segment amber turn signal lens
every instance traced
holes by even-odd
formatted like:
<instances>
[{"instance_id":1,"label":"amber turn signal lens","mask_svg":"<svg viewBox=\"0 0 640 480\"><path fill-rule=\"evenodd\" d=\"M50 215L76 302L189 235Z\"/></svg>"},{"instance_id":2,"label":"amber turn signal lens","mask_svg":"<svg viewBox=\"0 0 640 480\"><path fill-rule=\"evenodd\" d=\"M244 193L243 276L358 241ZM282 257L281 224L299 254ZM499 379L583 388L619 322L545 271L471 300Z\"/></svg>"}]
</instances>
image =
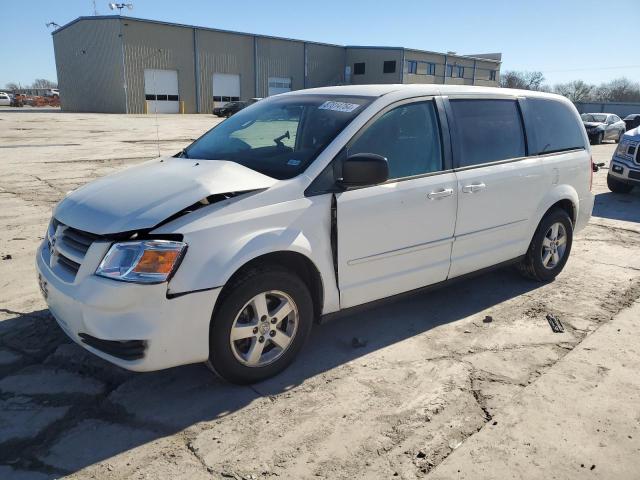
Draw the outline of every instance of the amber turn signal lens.
<instances>
[{"instance_id":1,"label":"amber turn signal lens","mask_svg":"<svg viewBox=\"0 0 640 480\"><path fill-rule=\"evenodd\" d=\"M133 271L137 273L150 273L169 274L172 270L174 265L178 258L180 252L172 250L145 250Z\"/></svg>"}]
</instances>

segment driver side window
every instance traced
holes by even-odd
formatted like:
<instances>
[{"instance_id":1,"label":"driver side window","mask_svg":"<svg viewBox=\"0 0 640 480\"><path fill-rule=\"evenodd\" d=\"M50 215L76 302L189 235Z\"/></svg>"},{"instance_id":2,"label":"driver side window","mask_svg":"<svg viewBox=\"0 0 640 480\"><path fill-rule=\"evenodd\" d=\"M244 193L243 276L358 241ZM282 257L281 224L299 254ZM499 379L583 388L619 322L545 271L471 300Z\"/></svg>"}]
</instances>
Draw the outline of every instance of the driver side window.
<instances>
[{"instance_id":1,"label":"driver side window","mask_svg":"<svg viewBox=\"0 0 640 480\"><path fill-rule=\"evenodd\" d=\"M439 127L435 106L433 101L422 102L402 105L386 112L366 128L349 148L347 154L352 155L359 153L371 153L381 155L387 159L389 170L389 179L395 179L414 176L439 171L443 169L442 154Z\"/></svg>"}]
</instances>

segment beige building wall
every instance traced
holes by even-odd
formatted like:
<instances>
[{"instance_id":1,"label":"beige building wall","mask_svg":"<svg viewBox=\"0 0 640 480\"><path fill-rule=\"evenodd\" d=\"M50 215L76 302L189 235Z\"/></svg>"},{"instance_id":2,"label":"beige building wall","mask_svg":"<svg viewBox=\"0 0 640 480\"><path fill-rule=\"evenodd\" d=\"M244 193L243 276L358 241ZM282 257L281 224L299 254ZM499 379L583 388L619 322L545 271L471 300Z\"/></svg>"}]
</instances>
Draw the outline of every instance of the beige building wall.
<instances>
[{"instance_id":1,"label":"beige building wall","mask_svg":"<svg viewBox=\"0 0 640 480\"><path fill-rule=\"evenodd\" d=\"M442 84L445 72L445 56L441 54L405 49L404 76L404 83L413 84L421 84L425 83L434 84ZM418 61L417 74L412 74L408 73L408 61ZM428 63L435 63L435 75L428 75Z\"/></svg>"},{"instance_id":2,"label":"beige building wall","mask_svg":"<svg viewBox=\"0 0 640 480\"><path fill-rule=\"evenodd\" d=\"M124 80L122 63L119 19L110 19L102 21L79 21L54 35L53 40L58 82L61 93L61 106L63 111L119 113L125 112Z\"/></svg>"},{"instance_id":3,"label":"beige building wall","mask_svg":"<svg viewBox=\"0 0 640 480\"><path fill-rule=\"evenodd\" d=\"M368 48L346 47L346 65L351 68L351 84L385 84L402 83L402 49L384 48ZM385 61L396 61L396 69L395 73L383 73L383 66ZM365 63L365 75L354 75L354 63Z\"/></svg>"},{"instance_id":4,"label":"beige building wall","mask_svg":"<svg viewBox=\"0 0 640 480\"><path fill-rule=\"evenodd\" d=\"M145 101L144 86L144 69L160 69L177 70L180 100L184 101L185 113L196 113L195 71L194 56L194 28L138 21L122 18L124 47L125 73L127 89L128 113L143 113Z\"/></svg>"},{"instance_id":5,"label":"beige building wall","mask_svg":"<svg viewBox=\"0 0 640 480\"><path fill-rule=\"evenodd\" d=\"M220 95L213 91L213 73L236 74L240 76L240 96L243 101L255 97L254 36L197 29L196 38L198 68L199 98L199 112L204 113L211 113L213 108L213 96Z\"/></svg>"},{"instance_id":6,"label":"beige building wall","mask_svg":"<svg viewBox=\"0 0 640 480\"><path fill-rule=\"evenodd\" d=\"M477 60L476 71L476 85L496 87L499 86L500 76L500 65L499 63ZM495 81L490 80L490 73L492 70L496 72L495 75Z\"/></svg>"},{"instance_id":7,"label":"beige building wall","mask_svg":"<svg viewBox=\"0 0 640 480\"><path fill-rule=\"evenodd\" d=\"M257 73L257 97L266 97L268 94L268 77L291 78L291 90L304 89L304 42L277 39L260 37L256 37L257 51L257 61L256 65Z\"/></svg>"},{"instance_id":8,"label":"beige building wall","mask_svg":"<svg viewBox=\"0 0 640 480\"><path fill-rule=\"evenodd\" d=\"M335 85L344 84L344 73L345 51L344 47L307 43L306 45L307 53L306 70L307 74L306 87L310 88Z\"/></svg>"}]
</instances>

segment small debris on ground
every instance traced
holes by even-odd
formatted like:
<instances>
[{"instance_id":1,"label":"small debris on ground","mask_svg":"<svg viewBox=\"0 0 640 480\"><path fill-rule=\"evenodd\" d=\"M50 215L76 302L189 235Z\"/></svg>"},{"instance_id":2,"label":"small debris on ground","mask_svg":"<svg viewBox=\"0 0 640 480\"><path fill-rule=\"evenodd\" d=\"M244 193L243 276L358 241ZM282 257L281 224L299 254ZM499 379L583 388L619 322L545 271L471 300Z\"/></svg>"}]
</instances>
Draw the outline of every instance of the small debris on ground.
<instances>
[{"instance_id":1,"label":"small debris on ground","mask_svg":"<svg viewBox=\"0 0 640 480\"><path fill-rule=\"evenodd\" d=\"M552 314L547 314L547 316L546 317L551 328L554 333L562 333L564 332L564 328L562 324L558 318Z\"/></svg>"},{"instance_id":2,"label":"small debris on ground","mask_svg":"<svg viewBox=\"0 0 640 480\"><path fill-rule=\"evenodd\" d=\"M353 337L351 343L352 347L355 348L361 348L366 346L368 341L360 337Z\"/></svg>"},{"instance_id":3,"label":"small debris on ground","mask_svg":"<svg viewBox=\"0 0 640 480\"><path fill-rule=\"evenodd\" d=\"M12 255L11 254L7 254L2 256L2 260L10 260L12 259Z\"/></svg>"},{"instance_id":4,"label":"small debris on ground","mask_svg":"<svg viewBox=\"0 0 640 480\"><path fill-rule=\"evenodd\" d=\"M491 323L493 321L493 317L488 315L483 319L483 323Z\"/></svg>"}]
</instances>

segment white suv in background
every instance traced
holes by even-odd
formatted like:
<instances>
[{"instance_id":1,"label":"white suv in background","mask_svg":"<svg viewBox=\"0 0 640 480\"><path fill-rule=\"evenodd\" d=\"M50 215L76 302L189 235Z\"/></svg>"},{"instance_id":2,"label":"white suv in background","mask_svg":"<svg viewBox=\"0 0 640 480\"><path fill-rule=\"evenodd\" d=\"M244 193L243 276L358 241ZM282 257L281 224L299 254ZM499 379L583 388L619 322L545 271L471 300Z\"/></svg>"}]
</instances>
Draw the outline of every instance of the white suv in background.
<instances>
[{"instance_id":1,"label":"white suv in background","mask_svg":"<svg viewBox=\"0 0 640 480\"><path fill-rule=\"evenodd\" d=\"M371 85L312 89L275 96L254 104L215 127L174 157L156 159L98 180L76 190L58 204L37 257L38 280L51 312L63 330L80 345L117 365L140 372L205 361L220 375L233 382L255 382L282 371L302 349L315 319L367 303L512 262L527 276L539 281L551 281L561 272L570 254L574 233L585 226L593 209L591 149L577 109L562 96L525 91L459 86L419 85Z\"/></svg>"}]
</instances>

